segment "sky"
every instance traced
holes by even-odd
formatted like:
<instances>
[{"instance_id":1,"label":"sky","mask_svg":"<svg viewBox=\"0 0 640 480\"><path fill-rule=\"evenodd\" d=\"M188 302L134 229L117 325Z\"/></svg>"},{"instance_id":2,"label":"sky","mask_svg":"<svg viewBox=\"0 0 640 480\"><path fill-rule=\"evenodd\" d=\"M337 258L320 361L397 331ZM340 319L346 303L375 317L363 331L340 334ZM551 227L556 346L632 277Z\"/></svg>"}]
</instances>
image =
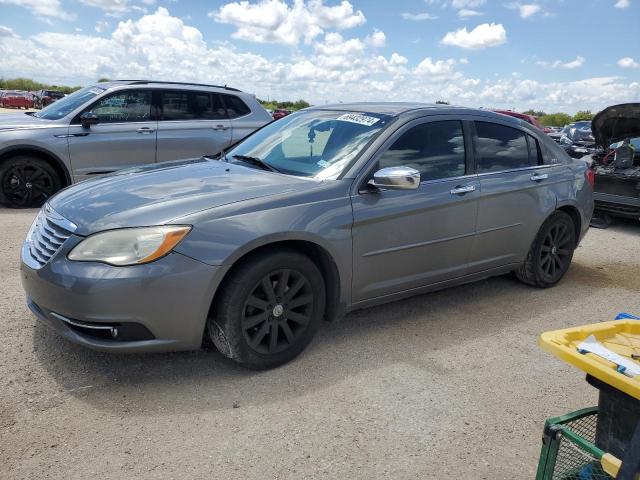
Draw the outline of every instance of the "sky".
<instances>
[{"instance_id":1,"label":"sky","mask_svg":"<svg viewBox=\"0 0 640 480\"><path fill-rule=\"evenodd\" d=\"M225 84L256 94L259 98L285 100L305 99L314 104L376 100L433 102L440 100L463 106L558 111L599 110L611 104L640 100L640 0L503 0L257 0L245 1L117 0L0 0L0 78L25 77L52 84L87 85L101 78L150 79Z\"/></svg>"}]
</instances>

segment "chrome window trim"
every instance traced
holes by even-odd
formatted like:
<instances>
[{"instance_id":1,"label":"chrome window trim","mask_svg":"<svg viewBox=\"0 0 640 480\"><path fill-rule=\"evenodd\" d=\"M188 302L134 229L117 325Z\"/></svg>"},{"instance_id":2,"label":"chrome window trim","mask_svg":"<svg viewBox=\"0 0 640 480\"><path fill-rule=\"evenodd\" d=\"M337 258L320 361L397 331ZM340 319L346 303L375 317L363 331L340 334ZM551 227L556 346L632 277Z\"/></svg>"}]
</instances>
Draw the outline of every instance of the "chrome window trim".
<instances>
[{"instance_id":1,"label":"chrome window trim","mask_svg":"<svg viewBox=\"0 0 640 480\"><path fill-rule=\"evenodd\" d=\"M544 165L538 165L523 167L512 169L507 169L496 171L478 173L477 176L481 177L491 175L514 172L523 171L529 171L533 170L550 168L555 167L561 164L546 164Z\"/></svg>"}]
</instances>

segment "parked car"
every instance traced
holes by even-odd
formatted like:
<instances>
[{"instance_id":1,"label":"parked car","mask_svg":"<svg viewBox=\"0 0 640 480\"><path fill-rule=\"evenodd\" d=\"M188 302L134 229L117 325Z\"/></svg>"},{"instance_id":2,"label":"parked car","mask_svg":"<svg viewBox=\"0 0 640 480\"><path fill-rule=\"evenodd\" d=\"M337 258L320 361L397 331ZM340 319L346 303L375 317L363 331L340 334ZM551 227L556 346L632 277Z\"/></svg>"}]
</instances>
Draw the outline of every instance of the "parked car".
<instances>
[{"instance_id":1,"label":"parked car","mask_svg":"<svg viewBox=\"0 0 640 480\"><path fill-rule=\"evenodd\" d=\"M594 194L596 210L598 214L598 226L605 226L609 224L610 220L609 216L623 217L640 219L640 137L640 103L631 103L612 106L605 109L597 114L592 121L592 129L595 139L595 143L599 149L592 157L595 180L595 190ZM622 156L623 140L629 144L625 152L626 156Z\"/></svg>"},{"instance_id":2,"label":"parked car","mask_svg":"<svg viewBox=\"0 0 640 480\"><path fill-rule=\"evenodd\" d=\"M514 117L522 120L528 123L541 130L543 130L543 128L536 116L516 112L509 110L493 110L494 112Z\"/></svg>"},{"instance_id":3,"label":"parked car","mask_svg":"<svg viewBox=\"0 0 640 480\"><path fill-rule=\"evenodd\" d=\"M206 335L225 356L251 368L271 368L294 358L311 340L323 319L334 319L347 311L514 271L522 282L542 288L554 286L568 270L574 250L588 228L593 208L592 172L583 161L573 160L541 131L520 120L486 111L445 106L404 103L363 103L309 108L271 123L212 160L205 158L133 169L67 188L47 202L32 225L22 249L22 279L30 307L36 316L73 342L104 351L161 351L199 348Z\"/></svg>"},{"instance_id":4,"label":"parked car","mask_svg":"<svg viewBox=\"0 0 640 480\"><path fill-rule=\"evenodd\" d=\"M61 188L76 182L123 168L216 153L241 139L272 120L253 95L228 87L170 82L141 81L114 81L92 85L63 98L33 114L0 115L0 202L13 207L27 207L39 205Z\"/></svg>"},{"instance_id":5,"label":"parked car","mask_svg":"<svg viewBox=\"0 0 640 480\"><path fill-rule=\"evenodd\" d=\"M272 114L273 119L276 120L284 117L292 113L291 112L291 111L284 109L275 109Z\"/></svg>"},{"instance_id":6,"label":"parked car","mask_svg":"<svg viewBox=\"0 0 640 480\"><path fill-rule=\"evenodd\" d=\"M36 93L38 100L38 107L42 108L49 105L59 99L64 98L65 94L63 92L54 90L41 90Z\"/></svg>"},{"instance_id":7,"label":"parked car","mask_svg":"<svg viewBox=\"0 0 640 480\"><path fill-rule=\"evenodd\" d=\"M28 92L24 91L13 90L9 90L2 93L4 94L0 98L0 106L7 108L19 108L17 109L26 108L24 109L34 108L36 105L36 99L34 95Z\"/></svg>"}]
</instances>

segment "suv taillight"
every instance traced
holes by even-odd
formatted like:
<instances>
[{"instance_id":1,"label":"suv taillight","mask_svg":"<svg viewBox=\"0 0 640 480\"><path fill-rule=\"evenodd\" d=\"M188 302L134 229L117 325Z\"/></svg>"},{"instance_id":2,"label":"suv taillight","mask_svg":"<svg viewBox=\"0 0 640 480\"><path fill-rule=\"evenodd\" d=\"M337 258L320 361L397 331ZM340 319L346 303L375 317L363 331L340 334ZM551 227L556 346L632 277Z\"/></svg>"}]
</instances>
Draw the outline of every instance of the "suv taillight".
<instances>
[{"instance_id":1,"label":"suv taillight","mask_svg":"<svg viewBox=\"0 0 640 480\"><path fill-rule=\"evenodd\" d=\"M586 179L590 185L593 190L595 182L595 177L594 172L591 168L587 168L587 169L585 172Z\"/></svg>"}]
</instances>

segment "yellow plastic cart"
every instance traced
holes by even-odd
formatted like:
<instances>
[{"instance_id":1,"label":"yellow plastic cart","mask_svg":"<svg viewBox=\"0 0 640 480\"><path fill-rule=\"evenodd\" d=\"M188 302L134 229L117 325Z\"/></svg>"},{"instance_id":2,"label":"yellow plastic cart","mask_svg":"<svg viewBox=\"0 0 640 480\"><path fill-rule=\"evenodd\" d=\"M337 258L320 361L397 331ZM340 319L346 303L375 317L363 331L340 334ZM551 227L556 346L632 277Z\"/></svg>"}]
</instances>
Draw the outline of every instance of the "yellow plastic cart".
<instances>
[{"instance_id":1,"label":"yellow plastic cart","mask_svg":"<svg viewBox=\"0 0 640 480\"><path fill-rule=\"evenodd\" d=\"M587 381L600 390L599 405L547 420L544 431L543 442L536 479L588 480L601 479L640 480L640 376L632 376L620 365L593 353L586 353L577 347L591 336L610 351L640 365L640 320L616 320L612 321L542 333L539 346L567 363L577 367L587 374Z\"/></svg>"}]
</instances>

